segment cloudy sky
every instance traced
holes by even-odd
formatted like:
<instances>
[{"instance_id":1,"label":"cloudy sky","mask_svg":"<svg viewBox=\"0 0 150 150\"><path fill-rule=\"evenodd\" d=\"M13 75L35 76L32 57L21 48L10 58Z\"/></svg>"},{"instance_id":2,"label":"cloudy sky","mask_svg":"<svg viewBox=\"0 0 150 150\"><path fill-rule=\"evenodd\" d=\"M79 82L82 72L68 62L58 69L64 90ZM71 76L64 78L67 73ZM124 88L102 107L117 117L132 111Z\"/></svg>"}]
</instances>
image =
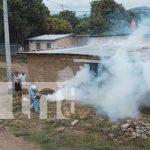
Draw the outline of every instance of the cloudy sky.
<instances>
[{"instance_id":1,"label":"cloudy sky","mask_svg":"<svg viewBox=\"0 0 150 150\"><path fill-rule=\"evenodd\" d=\"M90 10L90 2L93 0L44 0L45 3L48 8L49 6L49 11L50 9L51 13L59 13L57 12L64 10L62 9L67 9L71 10L76 11L78 15L80 14L84 14L89 12ZM115 2L122 3L124 7L128 9L130 8L142 6L149 6L150 8L150 0L114 0L117 1Z\"/></svg>"}]
</instances>

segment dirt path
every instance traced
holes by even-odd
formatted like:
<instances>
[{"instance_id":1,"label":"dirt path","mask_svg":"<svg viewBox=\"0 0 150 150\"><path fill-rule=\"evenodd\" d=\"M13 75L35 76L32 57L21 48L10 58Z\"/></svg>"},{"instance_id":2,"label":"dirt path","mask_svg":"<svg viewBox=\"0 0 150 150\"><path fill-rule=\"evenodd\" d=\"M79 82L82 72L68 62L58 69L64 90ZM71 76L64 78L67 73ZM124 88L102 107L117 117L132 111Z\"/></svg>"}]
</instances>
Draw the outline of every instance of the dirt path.
<instances>
[{"instance_id":1,"label":"dirt path","mask_svg":"<svg viewBox=\"0 0 150 150\"><path fill-rule=\"evenodd\" d=\"M19 138L16 137L12 135L12 134L9 130L9 129L0 125L0 150L40 150L40 148L39 147L32 144L24 141L23 139Z\"/></svg>"}]
</instances>

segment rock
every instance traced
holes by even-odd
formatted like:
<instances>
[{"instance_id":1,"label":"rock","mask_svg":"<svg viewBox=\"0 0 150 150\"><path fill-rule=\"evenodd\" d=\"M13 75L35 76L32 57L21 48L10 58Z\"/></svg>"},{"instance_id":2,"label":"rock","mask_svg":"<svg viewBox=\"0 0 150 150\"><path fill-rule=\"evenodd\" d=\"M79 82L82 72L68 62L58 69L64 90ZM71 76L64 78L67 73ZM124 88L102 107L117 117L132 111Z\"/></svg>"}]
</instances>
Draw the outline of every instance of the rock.
<instances>
[{"instance_id":1,"label":"rock","mask_svg":"<svg viewBox=\"0 0 150 150\"><path fill-rule=\"evenodd\" d=\"M47 121L49 122L53 122L57 120L57 118L55 117L50 117L52 118L48 118Z\"/></svg>"},{"instance_id":2,"label":"rock","mask_svg":"<svg viewBox=\"0 0 150 150\"><path fill-rule=\"evenodd\" d=\"M119 131L118 134L119 136L123 136L124 133L121 131Z\"/></svg>"},{"instance_id":3,"label":"rock","mask_svg":"<svg viewBox=\"0 0 150 150\"><path fill-rule=\"evenodd\" d=\"M115 125L113 125L112 128L114 130L119 128L119 126Z\"/></svg>"},{"instance_id":4,"label":"rock","mask_svg":"<svg viewBox=\"0 0 150 150\"><path fill-rule=\"evenodd\" d=\"M150 131L148 131L147 134L148 135L150 136Z\"/></svg>"},{"instance_id":5,"label":"rock","mask_svg":"<svg viewBox=\"0 0 150 150\"><path fill-rule=\"evenodd\" d=\"M128 129L121 128L121 131L124 132L128 132Z\"/></svg>"},{"instance_id":6,"label":"rock","mask_svg":"<svg viewBox=\"0 0 150 150\"><path fill-rule=\"evenodd\" d=\"M123 129L123 130L128 128L128 127L131 125L127 123L122 125L121 124L121 129Z\"/></svg>"},{"instance_id":7,"label":"rock","mask_svg":"<svg viewBox=\"0 0 150 150\"><path fill-rule=\"evenodd\" d=\"M130 126L132 124L132 120L127 120L127 122Z\"/></svg>"},{"instance_id":8,"label":"rock","mask_svg":"<svg viewBox=\"0 0 150 150\"><path fill-rule=\"evenodd\" d=\"M129 137L130 136L130 132L125 132L124 135L125 137Z\"/></svg>"},{"instance_id":9,"label":"rock","mask_svg":"<svg viewBox=\"0 0 150 150\"><path fill-rule=\"evenodd\" d=\"M137 133L133 132L131 135L131 139L135 139L137 137Z\"/></svg>"},{"instance_id":10,"label":"rock","mask_svg":"<svg viewBox=\"0 0 150 150\"><path fill-rule=\"evenodd\" d=\"M60 132L64 130L66 128L62 126L63 127L59 127L55 130L58 132Z\"/></svg>"},{"instance_id":11,"label":"rock","mask_svg":"<svg viewBox=\"0 0 150 150\"><path fill-rule=\"evenodd\" d=\"M80 116L80 119L85 119L85 116Z\"/></svg>"},{"instance_id":12,"label":"rock","mask_svg":"<svg viewBox=\"0 0 150 150\"><path fill-rule=\"evenodd\" d=\"M63 113L65 117L69 118L71 115L70 111L66 110L65 109Z\"/></svg>"},{"instance_id":13,"label":"rock","mask_svg":"<svg viewBox=\"0 0 150 150\"><path fill-rule=\"evenodd\" d=\"M137 138L137 134L134 132L130 135L132 136L128 139L131 140L136 139Z\"/></svg>"},{"instance_id":14,"label":"rock","mask_svg":"<svg viewBox=\"0 0 150 150\"><path fill-rule=\"evenodd\" d=\"M139 125L138 125L134 128L139 129L140 129Z\"/></svg>"},{"instance_id":15,"label":"rock","mask_svg":"<svg viewBox=\"0 0 150 150\"><path fill-rule=\"evenodd\" d=\"M147 139L148 138L146 134L142 134L139 136L143 139Z\"/></svg>"},{"instance_id":16,"label":"rock","mask_svg":"<svg viewBox=\"0 0 150 150\"><path fill-rule=\"evenodd\" d=\"M128 131L132 132L130 133L134 132L134 130L131 126L129 129L128 127Z\"/></svg>"},{"instance_id":17,"label":"rock","mask_svg":"<svg viewBox=\"0 0 150 150\"><path fill-rule=\"evenodd\" d=\"M75 126L78 122L78 120L74 120L71 124L73 126Z\"/></svg>"},{"instance_id":18,"label":"rock","mask_svg":"<svg viewBox=\"0 0 150 150\"><path fill-rule=\"evenodd\" d=\"M136 133L139 134L143 134L144 132L142 130L138 129L136 129Z\"/></svg>"},{"instance_id":19,"label":"rock","mask_svg":"<svg viewBox=\"0 0 150 150\"><path fill-rule=\"evenodd\" d=\"M107 135L109 139L114 139L114 134L111 133Z\"/></svg>"}]
</instances>

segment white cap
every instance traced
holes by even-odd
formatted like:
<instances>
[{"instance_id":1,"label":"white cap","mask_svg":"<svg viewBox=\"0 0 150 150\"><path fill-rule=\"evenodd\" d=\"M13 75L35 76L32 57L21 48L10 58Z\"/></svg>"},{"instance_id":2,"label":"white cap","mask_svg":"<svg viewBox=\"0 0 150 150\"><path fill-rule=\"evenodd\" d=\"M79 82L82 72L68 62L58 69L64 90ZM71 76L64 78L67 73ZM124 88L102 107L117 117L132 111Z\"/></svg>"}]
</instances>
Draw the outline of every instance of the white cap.
<instances>
[{"instance_id":1,"label":"white cap","mask_svg":"<svg viewBox=\"0 0 150 150\"><path fill-rule=\"evenodd\" d=\"M38 89L37 88L36 85L31 85L31 89L34 90Z\"/></svg>"}]
</instances>

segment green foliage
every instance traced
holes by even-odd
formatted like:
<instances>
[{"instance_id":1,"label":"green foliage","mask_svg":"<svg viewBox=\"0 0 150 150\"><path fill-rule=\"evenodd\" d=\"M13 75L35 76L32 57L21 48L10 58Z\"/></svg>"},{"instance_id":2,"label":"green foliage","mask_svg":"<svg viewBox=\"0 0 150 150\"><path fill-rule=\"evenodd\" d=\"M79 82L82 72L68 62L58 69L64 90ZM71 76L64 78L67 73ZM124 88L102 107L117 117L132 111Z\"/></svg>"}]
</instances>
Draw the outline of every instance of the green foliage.
<instances>
[{"instance_id":1,"label":"green foliage","mask_svg":"<svg viewBox=\"0 0 150 150\"><path fill-rule=\"evenodd\" d=\"M74 31L77 33L89 33L91 25L91 20L89 19L83 19L85 20L81 20L77 26L75 27Z\"/></svg>"},{"instance_id":2,"label":"green foliage","mask_svg":"<svg viewBox=\"0 0 150 150\"><path fill-rule=\"evenodd\" d=\"M92 24L91 22L92 28L92 32L95 34L104 33L110 31L112 31L118 29L118 27L122 29L122 31L120 30L119 32L123 32L125 26L126 26L130 27L129 23L131 19L131 18L128 12L121 5L117 3L113 0L94 0L91 4L91 12Z\"/></svg>"},{"instance_id":3,"label":"green foliage","mask_svg":"<svg viewBox=\"0 0 150 150\"><path fill-rule=\"evenodd\" d=\"M8 2L9 14L10 34L11 39L12 39L23 45L24 45L24 43L25 39L32 35L38 35L42 33L43 33L44 27L44 22L45 18L49 15L49 11L48 9L41 0L9 0Z\"/></svg>"},{"instance_id":4,"label":"green foliage","mask_svg":"<svg viewBox=\"0 0 150 150\"><path fill-rule=\"evenodd\" d=\"M60 34L67 33L73 32L72 31L72 27L70 23L66 20L61 19L53 17L48 17L46 20L46 27L45 25L46 29L46 32L49 33L56 33L54 34L60 33L58 34L62 33Z\"/></svg>"},{"instance_id":5,"label":"green foliage","mask_svg":"<svg viewBox=\"0 0 150 150\"><path fill-rule=\"evenodd\" d=\"M62 19L67 20L69 23L70 21L70 24L74 27L78 24L78 20L76 16L76 13L74 11L64 10L65 11L61 11L58 16L59 17Z\"/></svg>"},{"instance_id":6,"label":"green foliage","mask_svg":"<svg viewBox=\"0 0 150 150\"><path fill-rule=\"evenodd\" d=\"M104 17L105 17L111 14L112 12L113 14L113 12L116 8L118 4L113 0L94 0L91 4L91 15L97 17L101 16Z\"/></svg>"},{"instance_id":7,"label":"green foliage","mask_svg":"<svg viewBox=\"0 0 150 150\"><path fill-rule=\"evenodd\" d=\"M1 68L0 66L0 77L2 77L6 76L6 69L5 68Z\"/></svg>"},{"instance_id":8,"label":"green foliage","mask_svg":"<svg viewBox=\"0 0 150 150\"><path fill-rule=\"evenodd\" d=\"M44 95L51 94L53 94L55 91L53 89L47 88L45 88L41 90L40 93Z\"/></svg>"}]
</instances>

